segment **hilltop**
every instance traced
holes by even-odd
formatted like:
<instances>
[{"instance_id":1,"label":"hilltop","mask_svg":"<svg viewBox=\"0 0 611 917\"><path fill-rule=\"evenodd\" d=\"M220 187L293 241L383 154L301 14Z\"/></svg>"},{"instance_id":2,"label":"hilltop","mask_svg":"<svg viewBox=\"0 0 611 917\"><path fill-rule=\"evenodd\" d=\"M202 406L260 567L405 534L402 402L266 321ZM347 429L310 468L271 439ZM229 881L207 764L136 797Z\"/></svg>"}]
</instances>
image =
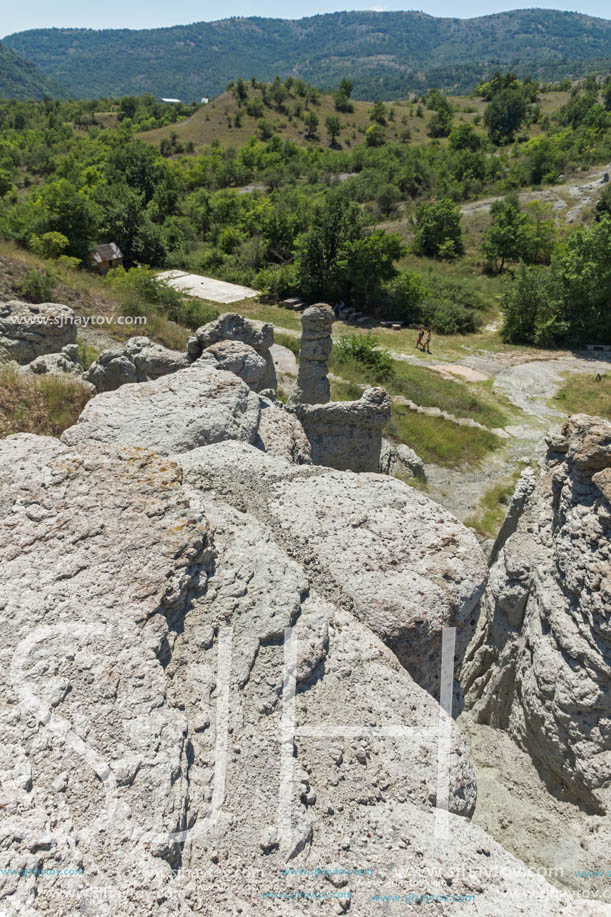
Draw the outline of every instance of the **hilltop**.
<instances>
[{"instance_id":1,"label":"hilltop","mask_svg":"<svg viewBox=\"0 0 611 917\"><path fill-rule=\"evenodd\" d=\"M9 47L33 61L48 76L60 81L72 94L87 98L145 92L191 100L220 93L229 79L239 76L268 80L275 75L300 77L326 89L347 77L352 80L356 99L396 98L434 86L452 92L465 92L496 69L508 68L541 79L558 79L608 68L611 57L611 22L580 14L548 10L519 10L466 20L434 17L418 12L339 12L296 20L240 18L145 30L36 29L10 35L4 40Z\"/></svg>"},{"instance_id":2,"label":"hilltop","mask_svg":"<svg viewBox=\"0 0 611 917\"><path fill-rule=\"evenodd\" d=\"M23 58L5 44L0 43L0 98L33 99L42 99L45 94L56 97L60 97L66 94L56 82L39 71L35 64Z\"/></svg>"}]
</instances>

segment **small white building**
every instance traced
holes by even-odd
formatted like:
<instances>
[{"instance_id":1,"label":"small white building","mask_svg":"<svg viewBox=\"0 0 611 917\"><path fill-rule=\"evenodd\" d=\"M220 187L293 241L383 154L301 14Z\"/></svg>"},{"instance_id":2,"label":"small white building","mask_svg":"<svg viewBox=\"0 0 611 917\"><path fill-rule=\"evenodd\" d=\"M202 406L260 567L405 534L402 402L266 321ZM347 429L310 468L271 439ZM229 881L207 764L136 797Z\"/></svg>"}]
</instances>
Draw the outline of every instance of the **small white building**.
<instances>
[{"instance_id":1,"label":"small white building","mask_svg":"<svg viewBox=\"0 0 611 917\"><path fill-rule=\"evenodd\" d=\"M202 97L201 99L201 103L199 104L208 104L209 102L209 97Z\"/></svg>"},{"instance_id":2,"label":"small white building","mask_svg":"<svg viewBox=\"0 0 611 917\"><path fill-rule=\"evenodd\" d=\"M161 98L161 102L168 103L181 104L181 100L176 98Z\"/></svg>"}]
</instances>

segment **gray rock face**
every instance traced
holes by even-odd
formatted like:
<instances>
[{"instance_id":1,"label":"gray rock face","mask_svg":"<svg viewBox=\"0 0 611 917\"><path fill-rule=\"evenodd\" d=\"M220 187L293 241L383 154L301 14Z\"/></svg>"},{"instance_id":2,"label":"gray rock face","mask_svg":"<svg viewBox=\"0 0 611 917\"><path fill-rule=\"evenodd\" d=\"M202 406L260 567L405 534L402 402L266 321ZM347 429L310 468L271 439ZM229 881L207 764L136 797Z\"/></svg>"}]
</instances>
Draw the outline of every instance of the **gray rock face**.
<instances>
[{"instance_id":1,"label":"gray rock face","mask_svg":"<svg viewBox=\"0 0 611 917\"><path fill-rule=\"evenodd\" d=\"M298 419L282 405L268 398L259 397L260 413L257 438L253 444L271 455L287 459L292 464L311 464L311 448L302 426Z\"/></svg>"},{"instance_id":2,"label":"gray rock face","mask_svg":"<svg viewBox=\"0 0 611 917\"><path fill-rule=\"evenodd\" d=\"M236 313L225 313L215 320L197 329L188 342L187 355L189 362L193 362L199 359L204 351L212 345L224 341L239 341L250 346L265 360L266 370L259 382L259 390L278 388L273 359L270 353L270 347L274 344L273 328L271 324L247 319Z\"/></svg>"},{"instance_id":3,"label":"gray rock face","mask_svg":"<svg viewBox=\"0 0 611 917\"><path fill-rule=\"evenodd\" d=\"M326 404L330 398L330 389L327 364L332 348L332 325L335 318L332 308L325 304L320 303L306 308L301 317L302 333L297 382L290 399L290 405L305 404Z\"/></svg>"},{"instance_id":4,"label":"gray rock face","mask_svg":"<svg viewBox=\"0 0 611 917\"><path fill-rule=\"evenodd\" d=\"M267 361L249 345L237 340L223 340L211 345L203 352L202 357L210 356L214 358L219 369L225 370L233 373L243 380L252 391L259 391L267 386L263 384L266 380L267 372Z\"/></svg>"},{"instance_id":5,"label":"gray rock face","mask_svg":"<svg viewBox=\"0 0 611 917\"><path fill-rule=\"evenodd\" d=\"M123 385L114 391L100 393L87 404L76 424L64 432L62 439L68 446L88 442L128 444L153 449L159 453L180 452L227 439L238 439L253 443L257 436L260 414L259 398L235 375L206 366L190 366L178 372L135 385Z\"/></svg>"},{"instance_id":6,"label":"gray rock face","mask_svg":"<svg viewBox=\"0 0 611 917\"><path fill-rule=\"evenodd\" d=\"M74 344L68 344L58 353L46 354L38 357L30 363L20 367L20 372L26 374L42 375L46 374L61 375L70 374L85 384L83 377L83 369L78 357L78 346Z\"/></svg>"},{"instance_id":7,"label":"gray rock face","mask_svg":"<svg viewBox=\"0 0 611 917\"><path fill-rule=\"evenodd\" d=\"M143 335L128 340L124 347L112 348L102 352L85 374L86 380L92 383L98 392L114 391L124 384L149 381L177 371L188 366L188 360L182 353L171 350L153 342Z\"/></svg>"},{"instance_id":8,"label":"gray rock face","mask_svg":"<svg viewBox=\"0 0 611 917\"><path fill-rule=\"evenodd\" d=\"M468 706L479 721L504 729L530 754L555 790L599 811L608 812L611 799L611 669L611 630L609 612L611 605L611 423L599 418L575 415L565 424L561 436L550 439L547 466L537 482L522 480L516 500L522 513L507 526L505 543L498 542L477 633L462 671Z\"/></svg>"},{"instance_id":9,"label":"gray rock face","mask_svg":"<svg viewBox=\"0 0 611 917\"><path fill-rule=\"evenodd\" d=\"M12 360L22 365L30 363L39 356L61 351L64 346L75 343L77 335L73 310L63 304L49 303L35 305L17 301L0 303L0 360Z\"/></svg>"},{"instance_id":10,"label":"gray rock face","mask_svg":"<svg viewBox=\"0 0 611 917\"><path fill-rule=\"evenodd\" d=\"M379 473L395 476L411 476L423 479L426 478L424 463L414 450L403 444L398 444L386 439L382 439Z\"/></svg>"},{"instance_id":11,"label":"gray rock face","mask_svg":"<svg viewBox=\"0 0 611 917\"><path fill-rule=\"evenodd\" d=\"M0 608L6 620L0 671L0 749L3 861L15 874L0 876L0 901L8 913L171 915L310 914L313 906L297 894L349 894L352 913L372 917L381 911L372 894L403 895L407 886L427 895L471 895L470 914L523 914L525 899L534 917L567 913L543 878L525 872L519 863L466 818L449 814L446 837L435 837L433 807L438 790L438 705L399 664L395 657L341 599L331 602L298 558L291 557L283 528L236 509L204 484L208 458L216 469L242 459L234 470L238 482L246 482L246 455L260 474L255 491L276 478L281 489L287 464L236 442L216 445L183 456L188 482L174 463L139 448L85 444L72 449L52 439L21 435L0 441ZM458 727L448 720L449 808L467 817L473 807L475 787L467 749ZM348 481L362 490L410 491L394 480L294 467L298 484ZM378 727L413 728L407 739L375 734ZM342 514L346 543L355 531L355 508ZM325 867L328 875L284 874L288 868ZM609 913L586 903L573 905L570 914ZM83 870L75 875L38 875L45 870ZM282 492L275 491L270 509L281 511ZM294 896L281 904L265 893ZM334 897L329 900L334 909L348 900ZM305 519L314 518L311 494ZM293 672L295 696L288 689Z\"/></svg>"},{"instance_id":12,"label":"gray rock face","mask_svg":"<svg viewBox=\"0 0 611 917\"><path fill-rule=\"evenodd\" d=\"M186 480L196 489L221 495L223 500L255 516L273 530L279 543L290 547L291 555L302 562L318 592L331 602L347 609L390 647L417 683L438 697L442 626L456 626L456 658L460 661L473 634L479 599L483 591L487 568L475 535L437 504L397 480L380 475L339 473L325 468L291 466L262 455L242 443L233 443L197 450L177 459L185 469Z\"/></svg>"},{"instance_id":13,"label":"gray rock face","mask_svg":"<svg viewBox=\"0 0 611 917\"><path fill-rule=\"evenodd\" d=\"M309 443L297 418L285 410L283 406L252 392L242 380L232 373L219 369L211 356L205 356L189 367L149 382L123 385L115 390L99 394L87 404L76 424L65 431L62 438L65 443L73 445L89 442L127 444L152 449L161 454L184 452L212 443L227 440L241 440L292 462L302 464L311 462Z\"/></svg>"},{"instance_id":14,"label":"gray rock face","mask_svg":"<svg viewBox=\"0 0 611 917\"><path fill-rule=\"evenodd\" d=\"M293 408L305 431L311 446L313 463L328 466L335 469L362 472L379 472L382 443L382 430L391 417L391 404L388 394L382 388L368 388L357 402L330 402L324 405L294 404Z\"/></svg>"}]
</instances>

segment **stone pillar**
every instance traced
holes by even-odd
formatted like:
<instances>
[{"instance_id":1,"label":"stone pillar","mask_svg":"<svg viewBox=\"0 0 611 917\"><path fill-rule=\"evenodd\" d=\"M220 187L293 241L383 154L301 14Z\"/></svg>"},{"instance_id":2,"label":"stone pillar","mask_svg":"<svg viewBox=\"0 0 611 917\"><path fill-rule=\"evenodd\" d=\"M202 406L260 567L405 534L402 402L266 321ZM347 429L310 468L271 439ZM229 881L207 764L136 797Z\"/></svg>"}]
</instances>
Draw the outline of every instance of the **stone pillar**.
<instances>
[{"instance_id":1,"label":"stone pillar","mask_svg":"<svg viewBox=\"0 0 611 917\"><path fill-rule=\"evenodd\" d=\"M331 329L335 316L332 308L328 305L320 303L309 307L302 313L302 333L297 382L290 399L290 404L327 404L330 399L330 389L327 363L332 347Z\"/></svg>"}]
</instances>

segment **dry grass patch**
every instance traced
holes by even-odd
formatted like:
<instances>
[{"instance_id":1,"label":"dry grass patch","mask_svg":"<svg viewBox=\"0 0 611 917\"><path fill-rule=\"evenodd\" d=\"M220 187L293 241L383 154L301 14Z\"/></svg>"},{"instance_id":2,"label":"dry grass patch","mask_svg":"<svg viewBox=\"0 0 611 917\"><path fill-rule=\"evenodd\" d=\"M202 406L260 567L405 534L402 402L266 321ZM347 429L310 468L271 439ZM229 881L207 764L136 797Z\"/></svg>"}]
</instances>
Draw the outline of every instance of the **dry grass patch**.
<instances>
[{"instance_id":1,"label":"dry grass patch","mask_svg":"<svg viewBox=\"0 0 611 917\"><path fill-rule=\"evenodd\" d=\"M58 437L70 426L75 423L91 395L88 389L76 380L53 375L24 375L11 367L0 368L0 439L16 433L28 433Z\"/></svg>"}]
</instances>

